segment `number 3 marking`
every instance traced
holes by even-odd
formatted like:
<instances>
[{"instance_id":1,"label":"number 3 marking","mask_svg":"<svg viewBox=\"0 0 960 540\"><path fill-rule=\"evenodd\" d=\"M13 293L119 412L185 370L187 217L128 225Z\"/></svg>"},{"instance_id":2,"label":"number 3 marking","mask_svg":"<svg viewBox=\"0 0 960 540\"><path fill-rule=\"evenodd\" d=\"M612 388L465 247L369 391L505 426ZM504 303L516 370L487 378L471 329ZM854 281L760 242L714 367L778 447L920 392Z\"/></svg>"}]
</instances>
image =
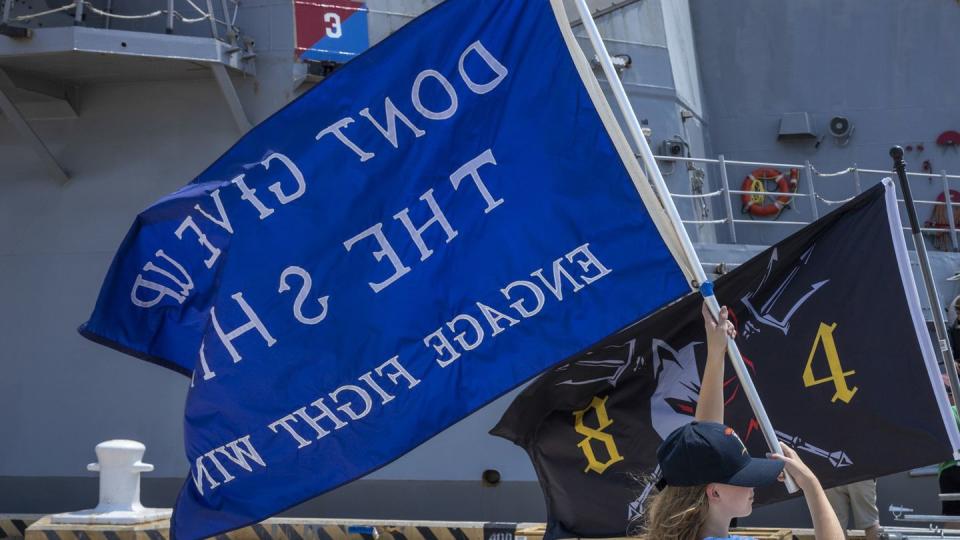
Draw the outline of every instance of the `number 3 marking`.
<instances>
[{"instance_id":1,"label":"number 3 marking","mask_svg":"<svg viewBox=\"0 0 960 540\"><path fill-rule=\"evenodd\" d=\"M324 19L325 23L330 23L331 27L325 29L327 36L334 38L340 38L342 35L341 20L339 14L330 12L332 13L324 13Z\"/></svg>"}]
</instances>

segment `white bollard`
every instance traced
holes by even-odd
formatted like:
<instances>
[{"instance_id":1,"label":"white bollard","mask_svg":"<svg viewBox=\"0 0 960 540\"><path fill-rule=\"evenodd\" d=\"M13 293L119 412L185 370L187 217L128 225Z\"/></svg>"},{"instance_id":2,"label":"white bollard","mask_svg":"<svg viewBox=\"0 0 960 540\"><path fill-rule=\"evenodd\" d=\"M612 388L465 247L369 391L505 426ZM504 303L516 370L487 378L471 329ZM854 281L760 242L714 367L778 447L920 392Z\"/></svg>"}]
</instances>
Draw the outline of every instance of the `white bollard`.
<instances>
[{"instance_id":1,"label":"white bollard","mask_svg":"<svg viewBox=\"0 0 960 540\"><path fill-rule=\"evenodd\" d=\"M140 442L129 440L110 440L98 444L95 450L99 462L87 465L88 471L100 472L99 489L99 501L97 507L93 509L54 515L51 519L52 523L73 524L106 524L129 525L169 518L171 514L171 509L153 509L143 507L140 501L140 473L153 471L154 467L141 461L146 447Z\"/></svg>"}]
</instances>

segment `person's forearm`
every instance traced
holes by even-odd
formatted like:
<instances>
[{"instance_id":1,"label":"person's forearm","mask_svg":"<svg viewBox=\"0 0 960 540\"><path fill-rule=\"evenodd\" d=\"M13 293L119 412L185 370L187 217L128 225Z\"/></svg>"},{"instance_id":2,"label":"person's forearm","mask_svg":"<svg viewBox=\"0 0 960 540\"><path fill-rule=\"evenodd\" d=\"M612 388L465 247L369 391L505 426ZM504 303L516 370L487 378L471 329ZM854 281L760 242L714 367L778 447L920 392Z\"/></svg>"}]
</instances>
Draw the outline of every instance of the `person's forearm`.
<instances>
[{"instance_id":1,"label":"person's forearm","mask_svg":"<svg viewBox=\"0 0 960 540\"><path fill-rule=\"evenodd\" d=\"M707 361L701 383L701 387L695 414L695 420L702 422L712 422L723 423L724 413L723 379L724 375L724 351L708 349Z\"/></svg>"},{"instance_id":2,"label":"person's forearm","mask_svg":"<svg viewBox=\"0 0 960 540\"><path fill-rule=\"evenodd\" d=\"M813 522L816 540L844 540L845 537L844 532L834 511L830 504L824 491L819 482L815 480L815 484L804 489L804 494L811 516Z\"/></svg>"}]
</instances>

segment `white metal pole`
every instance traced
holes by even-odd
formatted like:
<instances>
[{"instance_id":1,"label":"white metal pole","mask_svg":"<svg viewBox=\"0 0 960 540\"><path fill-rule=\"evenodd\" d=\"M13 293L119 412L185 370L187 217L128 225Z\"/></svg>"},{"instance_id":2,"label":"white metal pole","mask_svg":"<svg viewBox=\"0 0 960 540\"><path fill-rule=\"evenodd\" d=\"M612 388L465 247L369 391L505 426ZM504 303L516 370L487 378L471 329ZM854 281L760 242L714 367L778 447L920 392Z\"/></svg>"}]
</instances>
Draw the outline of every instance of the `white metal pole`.
<instances>
[{"instance_id":1,"label":"white metal pole","mask_svg":"<svg viewBox=\"0 0 960 540\"><path fill-rule=\"evenodd\" d=\"M84 8L84 0L76 0L74 10L75 10L74 17L74 26L83 26ZM14 0L10 0L11 2Z\"/></svg>"},{"instance_id":2,"label":"white metal pole","mask_svg":"<svg viewBox=\"0 0 960 540\"><path fill-rule=\"evenodd\" d=\"M174 34L175 14L175 9L174 0L167 0L166 29L166 34Z\"/></svg>"},{"instance_id":3,"label":"white metal pole","mask_svg":"<svg viewBox=\"0 0 960 540\"><path fill-rule=\"evenodd\" d=\"M817 199L817 195L814 184L814 179L813 168L809 160L807 160L804 168L810 201L813 222L820 217Z\"/></svg>"},{"instance_id":4,"label":"white metal pole","mask_svg":"<svg viewBox=\"0 0 960 540\"><path fill-rule=\"evenodd\" d=\"M731 242L735 244L737 242L735 217L733 211L728 175L724 155L720 154L718 157L718 163L723 189L724 205L728 222L728 226Z\"/></svg>"},{"instance_id":5,"label":"white metal pole","mask_svg":"<svg viewBox=\"0 0 960 540\"><path fill-rule=\"evenodd\" d=\"M954 219L953 206L946 170L942 170L941 175L945 200L945 207L947 214L951 240L951 246L953 251L957 251L958 247L957 226Z\"/></svg>"},{"instance_id":6,"label":"white metal pole","mask_svg":"<svg viewBox=\"0 0 960 540\"><path fill-rule=\"evenodd\" d=\"M643 136L640 124L614 67L585 0L575 0L583 25L589 37L631 136L638 149L654 188L660 198L681 243L683 253L697 280L697 286L704 285L708 280L690 239L684 227L645 137ZM760 399L735 341L728 338L728 354L732 365L739 379L770 449L775 453L782 454L782 449L763 405ZM704 290L705 301L714 317L718 317L720 306L711 290ZM786 475L786 488L792 493L798 490L794 480Z\"/></svg>"},{"instance_id":7,"label":"white metal pole","mask_svg":"<svg viewBox=\"0 0 960 540\"><path fill-rule=\"evenodd\" d=\"M206 0L207 14L211 27L211 35L213 39L218 40L219 38L217 24L212 0ZM227 15L225 13L224 18L227 19Z\"/></svg>"}]
</instances>

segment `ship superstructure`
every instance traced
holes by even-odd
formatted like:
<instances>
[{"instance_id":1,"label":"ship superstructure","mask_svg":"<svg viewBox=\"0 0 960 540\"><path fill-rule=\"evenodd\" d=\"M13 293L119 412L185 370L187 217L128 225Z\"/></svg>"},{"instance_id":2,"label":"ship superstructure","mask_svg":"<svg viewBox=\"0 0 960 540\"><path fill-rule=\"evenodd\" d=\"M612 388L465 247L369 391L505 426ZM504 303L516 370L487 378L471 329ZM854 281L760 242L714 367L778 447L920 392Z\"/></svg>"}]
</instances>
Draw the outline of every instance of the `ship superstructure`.
<instances>
[{"instance_id":1,"label":"ship superstructure","mask_svg":"<svg viewBox=\"0 0 960 540\"><path fill-rule=\"evenodd\" d=\"M81 340L74 328L87 317L112 256L137 211L189 181L254 125L437 2L433 0L0 0L0 163L0 344L0 427L0 512L48 513L87 506L95 499L96 479L82 471L98 441L122 437L143 441L157 472L144 478L143 501L149 506L170 506L187 470L182 447L182 409L188 382L181 376ZM926 217L933 264L944 310L960 292L956 281L960 198L960 76L954 67L960 63L960 4L946 0L784 4L757 0L593 0L594 15L708 273L723 272L890 174L887 148L904 145L920 215ZM302 515L377 518L526 521L543 520L543 504L534 473L523 451L486 434L515 394L509 394L384 469L294 510ZM935 478L900 475L880 482L880 507L910 499L914 508L935 513ZM796 508L788 504L756 512L752 522L791 524ZM574 30L589 59L594 54L571 7ZM761 184L771 195L752 203ZM773 205L773 214L751 211Z\"/></svg>"}]
</instances>

